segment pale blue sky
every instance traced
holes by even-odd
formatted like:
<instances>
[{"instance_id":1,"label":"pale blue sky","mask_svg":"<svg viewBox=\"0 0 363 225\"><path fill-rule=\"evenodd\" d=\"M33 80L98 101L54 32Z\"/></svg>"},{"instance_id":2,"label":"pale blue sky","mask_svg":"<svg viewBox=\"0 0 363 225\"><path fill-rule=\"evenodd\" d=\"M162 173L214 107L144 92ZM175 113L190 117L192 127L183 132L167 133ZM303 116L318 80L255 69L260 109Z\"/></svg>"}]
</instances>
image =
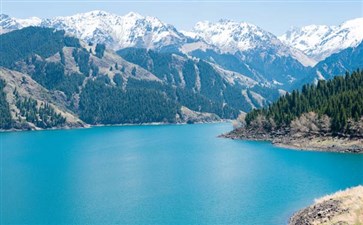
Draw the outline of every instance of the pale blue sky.
<instances>
[{"instance_id":1,"label":"pale blue sky","mask_svg":"<svg viewBox=\"0 0 363 225\"><path fill-rule=\"evenodd\" d=\"M159 0L155 1L149 0L130 1L114 0L48 0L1 0L2 12L11 16L21 18L26 18L31 16L35 16L43 18L50 18L56 16L66 16L98 9L122 15L132 11L145 15L155 16L167 23L175 25L178 29L189 30L193 27L196 22L203 20L216 21L222 18L249 22L257 25L277 35L280 35L293 26L302 26L312 24L318 24L337 25L347 20L359 17L363 17L363 0L353 0L343 1L329 0L331 1L321 0L316 1L310 0L291 0L293 1L281 0L277 1L265 0L252 1L240 0L214 1L216 0L200 1L191 0L187 1L173 0L169 1Z\"/></svg>"}]
</instances>

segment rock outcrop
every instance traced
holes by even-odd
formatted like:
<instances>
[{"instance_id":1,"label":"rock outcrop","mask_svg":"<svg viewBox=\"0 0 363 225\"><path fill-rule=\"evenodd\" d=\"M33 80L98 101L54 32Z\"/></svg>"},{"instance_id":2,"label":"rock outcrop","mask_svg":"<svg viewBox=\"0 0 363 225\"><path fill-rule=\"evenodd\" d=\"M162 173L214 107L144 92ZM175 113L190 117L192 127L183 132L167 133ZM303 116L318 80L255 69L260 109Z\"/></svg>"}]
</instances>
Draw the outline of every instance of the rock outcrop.
<instances>
[{"instance_id":1,"label":"rock outcrop","mask_svg":"<svg viewBox=\"0 0 363 225\"><path fill-rule=\"evenodd\" d=\"M289 225L330 225L354 225L363 224L363 186L359 186L347 190L338 192L324 197L315 201L315 204L301 210L296 213L290 218Z\"/></svg>"}]
</instances>

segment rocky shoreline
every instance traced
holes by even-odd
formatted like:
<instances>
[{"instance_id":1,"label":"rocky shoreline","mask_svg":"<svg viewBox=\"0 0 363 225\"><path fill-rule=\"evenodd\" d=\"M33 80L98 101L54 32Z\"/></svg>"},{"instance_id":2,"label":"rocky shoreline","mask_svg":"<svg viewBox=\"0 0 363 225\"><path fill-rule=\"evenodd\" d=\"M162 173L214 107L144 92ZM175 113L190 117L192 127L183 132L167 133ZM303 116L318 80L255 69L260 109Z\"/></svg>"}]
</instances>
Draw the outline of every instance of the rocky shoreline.
<instances>
[{"instance_id":1,"label":"rocky shoreline","mask_svg":"<svg viewBox=\"0 0 363 225\"><path fill-rule=\"evenodd\" d=\"M247 140L266 141L270 141L275 145L281 147L298 150L321 151L327 152L350 153L363 153L363 138L357 137L342 137L334 136L326 134L314 133L297 133L291 134L289 130L283 130L271 132L267 132L256 129L237 128L237 129L225 134L220 135L220 137L235 139Z\"/></svg>"},{"instance_id":2,"label":"rocky shoreline","mask_svg":"<svg viewBox=\"0 0 363 225\"><path fill-rule=\"evenodd\" d=\"M318 225L327 224L338 225L363 224L363 186L358 186L353 188L352 188L329 195L316 200L314 204L301 210L297 212L291 217L289 221L289 225Z\"/></svg>"}]
</instances>

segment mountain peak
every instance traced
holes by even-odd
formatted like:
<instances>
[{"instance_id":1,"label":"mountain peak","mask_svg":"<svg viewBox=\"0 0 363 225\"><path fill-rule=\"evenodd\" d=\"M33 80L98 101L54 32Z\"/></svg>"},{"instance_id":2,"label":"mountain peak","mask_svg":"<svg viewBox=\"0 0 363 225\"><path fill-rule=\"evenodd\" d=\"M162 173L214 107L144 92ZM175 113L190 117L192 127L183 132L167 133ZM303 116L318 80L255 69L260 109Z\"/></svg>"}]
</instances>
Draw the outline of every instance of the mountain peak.
<instances>
[{"instance_id":1,"label":"mountain peak","mask_svg":"<svg viewBox=\"0 0 363 225\"><path fill-rule=\"evenodd\" d=\"M292 48L284 44L273 34L253 24L246 22L238 22L230 20L224 20L224 19L214 23L207 21L198 22L193 29L196 37L199 37L209 44L218 48L221 52L226 53L234 54L238 52L256 51L262 54L268 53L276 54L279 56L291 56L305 66L311 66L315 64L315 61L311 60L298 50Z\"/></svg>"},{"instance_id":2,"label":"mountain peak","mask_svg":"<svg viewBox=\"0 0 363 225\"><path fill-rule=\"evenodd\" d=\"M10 16L6 14L1 13L0 16L0 20L7 18L10 18Z\"/></svg>"},{"instance_id":3,"label":"mountain peak","mask_svg":"<svg viewBox=\"0 0 363 225\"><path fill-rule=\"evenodd\" d=\"M0 14L0 34L5 32L17 29L19 29L30 26L38 26L40 25L42 21L40 18L36 17L32 17L25 19L19 19L13 18L8 15L4 14Z\"/></svg>"},{"instance_id":4,"label":"mountain peak","mask_svg":"<svg viewBox=\"0 0 363 225\"><path fill-rule=\"evenodd\" d=\"M131 11L131 12L128 13L124 15L124 17L129 18L136 18L139 19L144 17L140 14L136 12Z\"/></svg>"},{"instance_id":5,"label":"mountain peak","mask_svg":"<svg viewBox=\"0 0 363 225\"><path fill-rule=\"evenodd\" d=\"M341 24L341 27L346 28L359 27L363 27L363 17L359 18L357 18L350 20L349 20Z\"/></svg>"},{"instance_id":6,"label":"mountain peak","mask_svg":"<svg viewBox=\"0 0 363 225\"><path fill-rule=\"evenodd\" d=\"M355 47L363 41L363 18L358 18L350 20L343 23L338 26L316 25L310 25L290 30L283 35L278 38L285 43L304 52L307 55L318 61L322 60L334 53L338 52L344 49L351 47Z\"/></svg>"},{"instance_id":7,"label":"mountain peak","mask_svg":"<svg viewBox=\"0 0 363 225\"><path fill-rule=\"evenodd\" d=\"M223 19L219 19L218 22L218 23L225 24L229 23L233 23L236 22L230 19L221 18Z\"/></svg>"},{"instance_id":8,"label":"mountain peak","mask_svg":"<svg viewBox=\"0 0 363 225\"><path fill-rule=\"evenodd\" d=\"M94 10L89 12L83 13L86 15L103 16L109 15L111 14L107 12L102 10Z\"/></svg>"},{"instance_id":9,"label":"mountain peak","mask_svg":"<svg viewBox=\"0 0 363 225\"><path fill-rule=\"evenodd\" d=\"M68 34L73 35L88 42L99 43L103 43L114 49L119 49L128 47L149 48L158 48L163 46L178 43L185 39L184 35L179 32L172 26L164 23L155 17L143 16L135 12L130 12L122 16L99 10L96 10L85 13L78 14L71 16L63 17L59 17L52 19L43 20L42 26L55 28L59 30L65 30Z\"/></svg>"},{"instance_id":10,"label":"mountain peak","mask_svg":"<svg viewBox=\"0 0 363 225\"><path fill-rule=\"evenodd\" d=\"M214 26L215 27L219 26L220 27L224 27L224 29L233 29L247 27L252 27L257 28L262 30L262 29L253 24L251 24L247 22L237 22L233 20L229 19L220 19L216 22L211 22L206 20L204 21L197 22L195 26L194 25L194 30L203 29L206 27L210 27Z\"/></svg>"},{"instance_id":11,"label":"mountain peak","mask_svg":"<svg viewBox=\"0 0 363 225\"><path fill-rule=\"evenodd\" d=\"M271 41L272 39L276 39L276 37L270 33L262 29L255 25L244 22L234 22L236 21L222 19L215 23L207 21L198 22L193 29L196 34L204 39L209 43L221 48L222 51L229 52L233 53L240 50L242 51L257 47L258 46L264 45ZM277 43L279 41L273 41L273 43Z\"/></svg>"}]
</instances>

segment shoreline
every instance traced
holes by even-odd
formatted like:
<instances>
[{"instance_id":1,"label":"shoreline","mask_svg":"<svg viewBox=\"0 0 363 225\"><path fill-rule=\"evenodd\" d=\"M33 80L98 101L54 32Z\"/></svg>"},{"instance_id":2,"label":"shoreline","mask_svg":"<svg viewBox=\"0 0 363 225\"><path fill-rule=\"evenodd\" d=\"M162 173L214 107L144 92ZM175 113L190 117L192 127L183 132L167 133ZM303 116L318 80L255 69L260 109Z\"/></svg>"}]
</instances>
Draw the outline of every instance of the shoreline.
<instances>
[{"instance_id":1,"label":"shoreline","mask_svg":"<svg viewBox=\"0 0 363 225\"><path fill-rule=\"evenodd\" d=\"M258 141L267 141L275 146L287 149L299 151L327 152L338 153L342 153L363 154L363 139L354 139L340 138L329 136L316 136L296 137L292 137L288 135L279 136L265 135L267 134L259 135L255 135L251 134L249 135L245 133L241 134L236 133L235 131L231 131L231 132L220 135L217 137L227 138L235 140Z\"/></svg>"},{"instance_id":2,"label":"shoreline","mask_svg":"<svg viewBox=\"0 0 363 225\"><path fill-rule=\"evenodd\" d=\"M344 148L338 147L340 148L339 150L331 148L319 147L311 146L299 147L292 144L274 143L271 140L271 142L274 146L282 148L287 149L298 151L302 151L321 152L337 153L344 154L363 154L363 150L359 149L353 149L355 150L348 148Z\"/></svg>"},{"instance_id":3,"label":"shoreline","mask_svg":"<svg viewBox=\"0 0 363 225\"><path fill-rule=\"evenodd\" d=\"M201 122L189 123L185 122L179 123L173 123L155 122L145 123L135 124L131 123L119 124L96 124L94 125L86 124L83 126L66 127L62 127L43 129L13 129L6 130L0 129L0 134L2 133L6 133L27 132L48 131L67 130L88 129L98 127L111 127L142 126L154 126L175 125L184 125L203 124L207 124L224 123L231 122L231 120L223 120L222 118L222 120L206 122Z\"/></svg>"},{"instance_id":4,"label":"shoreline","mask_svg":"<svg viewBox=\"0 0 363 225\"><path fill-rule=\"evenodd\" d=\"M363 224L363 188L362 184L357 186L348 188L347 189L338 191L332 194L327 195L314 200L314 203L304 208L299 210L292 215L289 220L289 225L304 225L309 224L313 225L326 224Z\"/></svg>"}]
</instances>

